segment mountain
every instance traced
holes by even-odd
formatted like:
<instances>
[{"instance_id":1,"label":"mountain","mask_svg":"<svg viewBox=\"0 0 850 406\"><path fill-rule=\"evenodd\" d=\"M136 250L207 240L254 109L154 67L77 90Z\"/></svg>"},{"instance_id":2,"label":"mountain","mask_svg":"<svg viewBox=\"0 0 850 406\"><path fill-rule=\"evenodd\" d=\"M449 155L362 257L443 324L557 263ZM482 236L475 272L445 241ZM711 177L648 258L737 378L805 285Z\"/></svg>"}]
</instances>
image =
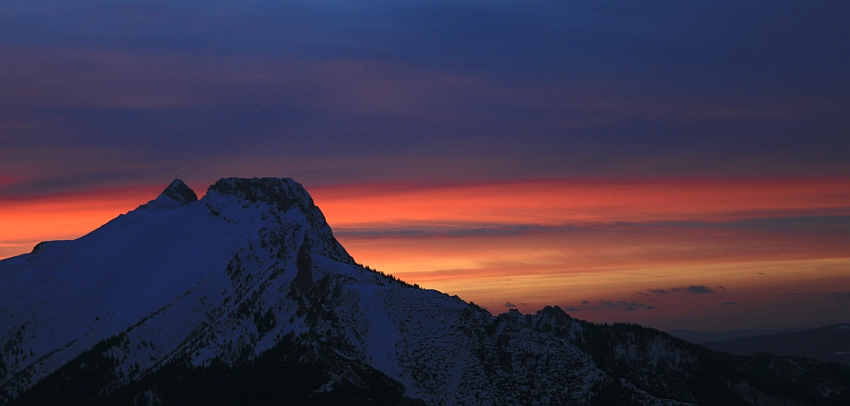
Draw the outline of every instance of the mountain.
<instances>
[{"instance_id":1,"label":"mountain","mask_svg":"<svg viewBox=\"0 0 850 406\"><path fill-rule=\"evenodd\" d=\"M827 362L835 362L850 365L850 324L840 324L809 330L743 338L720 342L710 342L702 344L711 349L739 355L748 355L758 352L767 352L780 355L795 355Z\"/></svg>"},{"instance_id":2,"label":"mountain","mask_svg":"<svg viewBox=\"0 0 850 406\"><path fill-rule=\"evenodd\" d=\"M290 179L219 179L200 200L184 183L176 179L159 197L76 240L41 243L30 253L0 261L0 405L237 405L338 405L566 405L577 404L604 405L755 405L850 404L850 367L766 354L741 357L711 351L652 329L626 324L600 325L574 319L557 307L547 307L530 316L513 310L497 316L459 298L409 284L356 263L336 239L318 207L301 185Z\"/></svg>"},{"instance_id":3,"label":"mountain","mask_svg":"<svg viewBox=\"0 0 850 406\"><path fill-rule=\"evenodd\" d=\"M754 330L750 329L744 330L736 330L719 333L692 331L693 330L681 329L667 330L666 332L672 336L691 342L699 344L703 344L713 342L723 342L743 338L763 336L769 335L802 331L807 330L803 328L789 328L791 329L773 330Z\"/></svg>"}]
</instances>

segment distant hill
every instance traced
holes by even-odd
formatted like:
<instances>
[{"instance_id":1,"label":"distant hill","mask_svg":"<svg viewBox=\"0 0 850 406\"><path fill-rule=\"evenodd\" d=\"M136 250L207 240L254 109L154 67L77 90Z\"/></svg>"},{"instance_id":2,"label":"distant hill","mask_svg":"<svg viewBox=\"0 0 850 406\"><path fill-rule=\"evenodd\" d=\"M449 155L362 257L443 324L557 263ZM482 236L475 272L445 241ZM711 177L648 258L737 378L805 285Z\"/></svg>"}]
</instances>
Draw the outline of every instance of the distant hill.
<instances>
[{"instance_id":1,"label":"distant hill","mask_svg":"<svg viewBox=\"0 0 850 406\"><path fill-rule=\"evenodd\" d=\"M750 329L742 330L737 330L719 333L693 331L685 329L677 329L666 331L669 335L697 344L703 344L711 342L724 342L732 340L750 337L766 336L776 334L804 331L808 329L802 328L789 328L791 329L771 330L754 330Z\"/></svg>"},{"instance_id":2,"label":"distant hill","mask_svg":"<svg viewBox=\"0 0 850 406\"><path fill-rule=\"evenodd\" d=\"M773 334L754 337L740 338L722 342L712 342L702 343L705 347L717 351L727 352L737 355L749 355L759 352L767 352L778 355L795 355L822 361L835 362L850 365L850 324L840 324L810 330Z\"/></svg>"}]
</instances>

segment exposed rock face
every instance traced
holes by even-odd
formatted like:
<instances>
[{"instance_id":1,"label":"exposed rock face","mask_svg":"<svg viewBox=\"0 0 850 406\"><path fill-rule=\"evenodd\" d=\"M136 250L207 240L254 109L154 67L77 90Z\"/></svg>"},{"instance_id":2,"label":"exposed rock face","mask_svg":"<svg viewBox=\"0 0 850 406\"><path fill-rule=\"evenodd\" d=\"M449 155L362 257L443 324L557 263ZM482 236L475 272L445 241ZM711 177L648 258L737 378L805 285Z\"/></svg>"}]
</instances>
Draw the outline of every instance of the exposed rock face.
<instances>
[{"instance_id":1,"label":"exposed rock face","mask_svg":"<svg viewBox=\"0 0 850 406\"><path fill-rule=\"evenodd\" d=\"M357 264L335 238L323 215L302 186L291 179L263 178L246 179L230 178L217 181L200 201L184 183L176 180L156 199L77 240L42 244L33 253L0 261L0 346L0 404L206 404L425 404L429 405L628 404L761 404L769 400L816 404L845 404L850 397L850 372L841 368L777 357L776 364L794 362L799 368L777 370L756 358L739 358L714 353L650 329L629 325L602 326L573 319L555 306L530 316L513 311L495 317L474 305L436 291L419 289Z\"/></svg>"},{"instance_id":2,"label":"exposed rock face","mask_svg":"<svg viewBox=\"0 0 850 406\"><path fill-rule=\"evenodd\" d=\"M175 179L163 192L162 194L183 206L187 205L198 200L197 196L194 191L187 186L181 179Z\"/></svg>"}]
</instances>

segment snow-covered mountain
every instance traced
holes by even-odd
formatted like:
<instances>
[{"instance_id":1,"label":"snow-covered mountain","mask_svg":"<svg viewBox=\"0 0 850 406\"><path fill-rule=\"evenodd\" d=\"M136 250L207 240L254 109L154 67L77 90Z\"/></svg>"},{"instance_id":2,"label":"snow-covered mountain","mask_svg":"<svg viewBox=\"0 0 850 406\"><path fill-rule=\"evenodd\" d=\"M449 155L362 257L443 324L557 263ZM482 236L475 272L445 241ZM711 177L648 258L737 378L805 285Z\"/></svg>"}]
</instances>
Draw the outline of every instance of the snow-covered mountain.
<instances>
[{"instance_id":1,"label":"snow-covered mountain","mask_svg":"<svg viewBox=\"0 0 850 406\"><path fill-rule=\"evenodd\" d=\"M554 306L530 316L513 311L497 316L453 296L413 286L356 263L334 237L324 217L302 186L289 178L227 179L218 180L200 200L182 181L176 180L158 197L77 240L40 243L32 253L0 261L0 404L393 404L462 405L643 404L847 404L850 399L850 370L800 359L768 356L738 357L715 353L654 330L632 325L598 325L574 319Z\"/></svg>"}]
</instances>

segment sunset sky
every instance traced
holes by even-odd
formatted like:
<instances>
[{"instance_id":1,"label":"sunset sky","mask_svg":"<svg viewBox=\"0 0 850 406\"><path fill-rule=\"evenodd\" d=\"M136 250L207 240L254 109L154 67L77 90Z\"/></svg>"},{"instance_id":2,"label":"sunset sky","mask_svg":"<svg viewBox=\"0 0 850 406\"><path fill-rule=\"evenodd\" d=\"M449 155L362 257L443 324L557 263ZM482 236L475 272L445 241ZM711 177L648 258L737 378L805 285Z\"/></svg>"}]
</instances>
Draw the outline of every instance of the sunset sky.
<instances>
[{"instance_id":1,"label":"sunset sky","mask_svg":"<svg viewBox=\"0 0 850 406\"><path fill-rule=\"evenodd\" d=\"M0 259L28 252L38 241L75 238L155 197L177 174L200 195L220 177L291 177L307 187L339 239L357 261L410 282L459 296L498 314L514 307L525 313L556 304L575 317L599 322L629 321L663 329L685 328L704 331L813 327L850 321L850 30L850 2L842 1L466 1L203 1L14 0L0 2Z\"/></svg>"}]
</instances>

